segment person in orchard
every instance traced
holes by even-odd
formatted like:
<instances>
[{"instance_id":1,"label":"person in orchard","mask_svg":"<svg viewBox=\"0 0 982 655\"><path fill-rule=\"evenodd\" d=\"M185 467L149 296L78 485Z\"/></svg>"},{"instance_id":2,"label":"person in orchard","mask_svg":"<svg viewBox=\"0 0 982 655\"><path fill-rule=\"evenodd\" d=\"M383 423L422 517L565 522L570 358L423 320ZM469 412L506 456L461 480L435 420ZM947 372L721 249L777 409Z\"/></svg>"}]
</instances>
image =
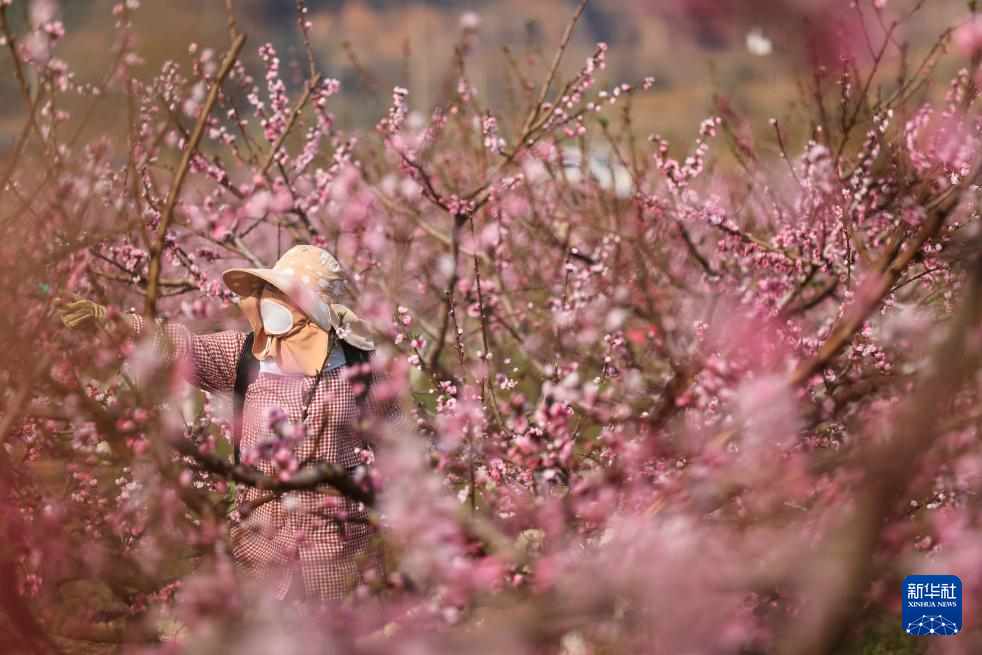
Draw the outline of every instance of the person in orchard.
<instances>
[{"instance_id":1,"label":"person in orchard","mask_svg":"<svg viewBox=\"0 0 982 655\"><path fill-rule=\"evenodd\" d=\"M360 419L373 416L398 424L404 418L396 400L379 401L371 389L383 378L370 370L368 361L375 344L364 322L338 301L345 288L345 276L335 256L313 245L297 245L288 250L272 268L233 268L222 272L223 283L241 298L240 306L252 329L251 334L233 330L199 335L180 324L157 319L153 347L170 361L182 363L191 383L207 392L237 394L242 423L233 420L236 459L270 476L325 461L352 470L363 463ZM236 487L236 506L251 508L245 516L232 512L229 536L234 560L249 575L272 585L277 596L328 600L344 598L368 572L377 579L386 572L377 527L368 521L367 509L359 502L314 488L276 494L240 484ZM60 301L57 307L64 324L73 328L105 325L106 308L76 295L72 301ZM277 416L305 428L277 441L270 426ZM148 331L147 321L139 314L123 314L124 321L136 337ZM354 375L344 367L357 366L368 374ZM257 359L259 372L245 373ZM278 444L275 454L269 452L271 443Z\"/></svg>"}]
</instances>

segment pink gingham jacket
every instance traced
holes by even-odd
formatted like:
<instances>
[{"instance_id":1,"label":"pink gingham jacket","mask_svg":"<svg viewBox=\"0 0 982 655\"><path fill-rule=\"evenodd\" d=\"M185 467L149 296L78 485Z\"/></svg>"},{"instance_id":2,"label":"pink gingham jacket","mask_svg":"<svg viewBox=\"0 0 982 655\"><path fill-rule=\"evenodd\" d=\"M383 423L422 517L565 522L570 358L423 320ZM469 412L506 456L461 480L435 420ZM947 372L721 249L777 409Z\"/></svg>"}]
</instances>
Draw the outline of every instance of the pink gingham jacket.
<instances>
[{"instance_id":1,"label":"pink gingham jacket","mask_svg":"<svg viewBox=\"0 0 982 655\"><path fill-rule=\"evenodd\" d=\"M229 535L234 559L247 575L271 585L279 599L285 597L297 581L302 581L303 589L293 591L309 598L328 600L343 598L366 574L378 578L385 573L379 530L368 522L368 510L360 503L335 495L328 488L287 492L261 504L245 516L232 512ZM360 411L343 367L324 370L318 376L289 376L260 371L245 395L241 449L243 454L270 433L266 418L269 407L280 406L292 422L301 422L304 398L311 397L306 423L308 436L294 448L301 466L310 461L330 461L352 468L362 463L356 451L363 446L354 429L361 411L398 423L404 420L397 402L380 403L371 392ZM169 360L181 363L190 383L207 392L230 394L234 387L236 365L247 335L233 330L197 335L182 325L157 319L160 330L154 331L154 348ZM237 508L265 497L270 493L240 484L237 488ZM137 337L145 331L145 319L133 314L132 330ZM271 463L261 459L256 468L268 475L277 475ZM317 387L312 398L309 393L316 382Z\"/></svg>"}]
</instances>

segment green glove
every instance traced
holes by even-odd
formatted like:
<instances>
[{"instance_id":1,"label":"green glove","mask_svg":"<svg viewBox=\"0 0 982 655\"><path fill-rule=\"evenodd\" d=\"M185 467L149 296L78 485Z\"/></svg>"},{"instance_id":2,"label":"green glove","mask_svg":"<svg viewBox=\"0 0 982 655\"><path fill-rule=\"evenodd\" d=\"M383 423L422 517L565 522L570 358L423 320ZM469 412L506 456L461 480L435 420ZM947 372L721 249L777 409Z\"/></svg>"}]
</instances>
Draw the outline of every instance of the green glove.
<instances>
[{"instance_id":1,"label":"green glove","mask_svg":"<svg viewBox=\"0 0 982 655\"><path fill-rule=\"evenodd\" d=\"M106 307L93 302L73 293L70 301L59 298L55 299L56 310L64 324L73 329L95 330L106 326Z\"/></svg>"}]
</instances>

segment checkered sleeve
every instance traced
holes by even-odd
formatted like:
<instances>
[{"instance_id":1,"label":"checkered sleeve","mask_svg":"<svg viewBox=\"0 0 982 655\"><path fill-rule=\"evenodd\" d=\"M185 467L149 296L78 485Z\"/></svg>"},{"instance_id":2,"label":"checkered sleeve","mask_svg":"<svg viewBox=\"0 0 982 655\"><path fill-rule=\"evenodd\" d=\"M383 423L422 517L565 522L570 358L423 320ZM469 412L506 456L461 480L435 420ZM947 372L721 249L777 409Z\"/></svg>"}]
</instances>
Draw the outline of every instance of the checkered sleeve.
<instances>
[{"instance_id":1,"label":"checkered sleeve","mask_svg":"<svg viewBox=\"0 0 982 655\"><path fill-rule=\"evenodd\" d=\"M207 392L230 392L234 388L236 365L246 337L245 333L230 330L200 335L193 333L186 327L178 323L155 319L156 328L153 335L153 347L167 362L180 365L188 382ZM131 332L134 337L142 336L147 331L147 322L141 315L131 314Z\"/></svg>"},{"instance_id":2,"label":"checkered sleeve","mask_svg":"<svg viewBox=\"0 0 982 655\"><path fill-rule=\"evenodd\" d=\"M405 414L399 402L398 387L390 381L387 375L376 366L372 366L371 372L372 378L372 383L365 402L368 420L381 419L390 427L401 426L405 421Z\"/></svg>"}]
</instances>

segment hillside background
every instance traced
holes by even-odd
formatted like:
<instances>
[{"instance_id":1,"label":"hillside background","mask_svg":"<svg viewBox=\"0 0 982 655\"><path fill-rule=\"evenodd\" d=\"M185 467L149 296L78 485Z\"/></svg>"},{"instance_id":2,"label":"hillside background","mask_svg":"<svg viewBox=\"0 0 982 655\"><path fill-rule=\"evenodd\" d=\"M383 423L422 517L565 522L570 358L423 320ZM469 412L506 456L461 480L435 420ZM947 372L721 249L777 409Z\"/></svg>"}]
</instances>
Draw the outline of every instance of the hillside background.
<instances>
[{"instance_id":1,"label":"hillside background","mask_svg":"<svg viewBox=\"0 0 982 655\"><path fill-rule=\"evenodd\" d=\"M646 75L655 77L654 89L636 100L635 124L641 134L656 132L673 139L691 139L700 120L712 111L713 92L728 97L736 109L758 123L787 111L797 98L803 51L800 19L768 9L746 12L746 0L598 0L589 4L576 30L561 70L568 73L577 69L599 40L610 44L606 81L639 84ZM477 25L468 40L467 68L482 104L499 114L507 112L505 46L525 63L528 55L539 55L533 64L540 80L577 2L570 0L311 0L307 3L312 23L312 46L321 71L342 81L342 90L332 108L345 127L372 126L386 111L393 85L409 87L412 108L428 110L454 72L454 46L461 41L462 25ZM227 43L225 4L222 0L143 0L135 15L136 36L146 59L139 71L148 80L168 58L186 64L188 42L221 50ZM107 70L114 38L112 10L115 0L67 0L59 6L68 35L56 54L72 65L78 81L96 83ZM247 55L255 61L257 47L268 40L276 46L286 67L290 60L302 60L294 0L235 0L238 27L248 35ZM896 38L910 42L910 61L919 62L944 28L968 16L963 0L926 0L915 19L898 29ZM8 58L0 59L0 150L4 149L21 124L23 110ZM89 121L89 130L110 133L120 128L120 99L108 97L106 111L96 112ZM751 54L746 39L754 31L772 44L770 55ZM916 4L913 0L890 0L886 16L901 16ZM813 18L822 18L819 0L785 0L805 7ZM25 20L27 3L18 1L13 8L14 20ZM942 81L954 72L953 64L946 61L939 70ZM877 31L869 1L864 1L866 17Z\"/></svg>"}]
</instances>

